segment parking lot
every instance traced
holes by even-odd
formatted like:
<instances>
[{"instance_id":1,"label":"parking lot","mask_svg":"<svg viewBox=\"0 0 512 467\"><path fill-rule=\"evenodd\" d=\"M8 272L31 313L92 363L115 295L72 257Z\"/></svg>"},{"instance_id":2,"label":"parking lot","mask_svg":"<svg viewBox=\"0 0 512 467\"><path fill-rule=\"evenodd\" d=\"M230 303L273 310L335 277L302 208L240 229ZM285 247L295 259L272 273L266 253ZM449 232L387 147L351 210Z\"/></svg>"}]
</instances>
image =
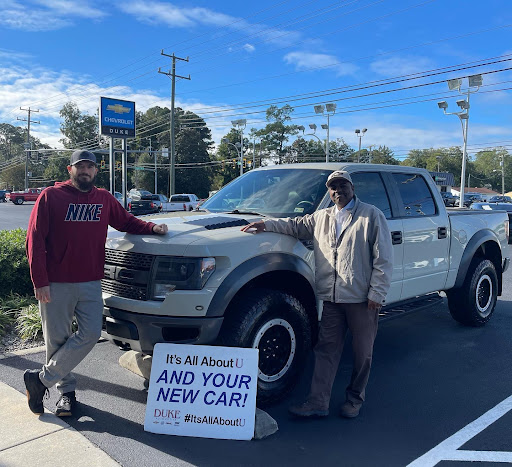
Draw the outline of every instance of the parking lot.
<instances>
[{"instance_id":1,"label":"parking lot","mask_svg":"<svg viewBox=\"0 0 512 467\"><path fill-rule=\"evenodd\" d=\"M376 344L374 362L365 405L358 418L349 420L337 417L337 409L344 399L344 389L350 375L350 350L345 353L335 385L330 417L319 420L292 420L287 413L287 405L305 397L311 373L310 360L299 385L289 397L266 410L279 423L279 432L265 440L248 442L174 437L147 433L143 429L146 395L141 378L117 365L122 351L108 342L100 342L86 359L76 368L80 405L78 416L66 421L124 466L185 465L267 465L406 466L464 466L475 460L482 466L501 465L512 460L512 338L512 271L504 275L504 295L499 299L494 318L484 328L468 328L458 325L450 316L444 302L434 307L381 322ZM24 393L22 373L25 368L38 368L44 362L44 352L0 360L0 380ZM18 206L0 203L0 229L10 228L17 214L17 226L25 228L32 204ZM57 393L53 389L47 407L53 409Z\"/></svg>"}]
</instances>

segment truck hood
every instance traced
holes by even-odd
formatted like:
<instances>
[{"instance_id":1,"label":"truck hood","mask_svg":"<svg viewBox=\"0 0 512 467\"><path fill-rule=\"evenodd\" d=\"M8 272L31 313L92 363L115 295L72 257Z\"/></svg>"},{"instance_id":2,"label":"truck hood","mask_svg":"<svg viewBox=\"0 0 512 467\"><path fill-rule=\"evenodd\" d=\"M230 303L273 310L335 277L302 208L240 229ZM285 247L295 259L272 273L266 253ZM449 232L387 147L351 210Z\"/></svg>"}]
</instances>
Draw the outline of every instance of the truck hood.
<instances>
[{"instance_id":1,"label":"truck hood","mask_svg":"<svg viewBox=\"0 0 512 467\"><path fill-rule=\"evenodd\" d=\"M141 235L129 234L109 228L107 236L106 248L150 254L162 254L176 256L184 256L187 249L193 243L205 245L203 241L220 234L231 240L237 237L241 239L246 238L250 235L240 231L241 227L261 218L261 216L217 213L204 212L165 213L149 216L141 216L141 219L159 224L164 223L168 226L168 232L165 236L157 235ZM188 254L200 255L208 252L197 251L193 252L188 249ZM200 251L205 248L198 245Z\"/></svg>"}]
</instances>

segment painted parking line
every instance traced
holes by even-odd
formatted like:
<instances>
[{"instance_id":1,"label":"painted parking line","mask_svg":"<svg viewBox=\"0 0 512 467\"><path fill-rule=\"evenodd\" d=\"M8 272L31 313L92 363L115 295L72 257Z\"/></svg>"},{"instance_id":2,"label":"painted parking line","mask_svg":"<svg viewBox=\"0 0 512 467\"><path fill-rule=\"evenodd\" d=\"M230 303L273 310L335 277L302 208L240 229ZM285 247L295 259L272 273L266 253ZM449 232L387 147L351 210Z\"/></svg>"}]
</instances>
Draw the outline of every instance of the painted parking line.
<instances>
[{"instance_id":1,"label":"painted parking line","mask_svg":"<svg viewBox=\"0 0 512 467\"><path fill-rule=\"evenodd\" d=\"M450 437L443 441L425 454L408 465L407 467L427 467L434 466L442 461L478 461L495 462L512 463L512 452L490 451L472 451L460 450L459 448L503 416L512 410L512 396L510 396L480 417L469 424Z\"/></svg>"}]
</instances>

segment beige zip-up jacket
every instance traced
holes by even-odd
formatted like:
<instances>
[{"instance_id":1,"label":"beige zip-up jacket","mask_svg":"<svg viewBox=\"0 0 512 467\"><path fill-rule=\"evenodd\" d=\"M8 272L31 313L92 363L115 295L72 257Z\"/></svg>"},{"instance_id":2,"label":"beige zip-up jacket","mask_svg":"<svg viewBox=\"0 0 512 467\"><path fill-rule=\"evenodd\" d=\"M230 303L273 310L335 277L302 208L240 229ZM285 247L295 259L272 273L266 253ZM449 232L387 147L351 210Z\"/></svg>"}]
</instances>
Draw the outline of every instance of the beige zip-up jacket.
<instances>
[{"instance_id":1,"label":"beige zip-up jacket","mask_svg":"<svg viewBox=\"0 0 512 467\"><path fill-rule=\"evenodd\" d=\"M393 253L390 233L385 216L379 209L354 197L355 202L339 238L336 240L336 205L302 217L279 219L264 219L265 230L290 235L303 240L313 240L315 259L315 276L317 299L339 303L361 303L370 300L382 304L390 286L393 268Z\"/></svg>"}]
</instances>

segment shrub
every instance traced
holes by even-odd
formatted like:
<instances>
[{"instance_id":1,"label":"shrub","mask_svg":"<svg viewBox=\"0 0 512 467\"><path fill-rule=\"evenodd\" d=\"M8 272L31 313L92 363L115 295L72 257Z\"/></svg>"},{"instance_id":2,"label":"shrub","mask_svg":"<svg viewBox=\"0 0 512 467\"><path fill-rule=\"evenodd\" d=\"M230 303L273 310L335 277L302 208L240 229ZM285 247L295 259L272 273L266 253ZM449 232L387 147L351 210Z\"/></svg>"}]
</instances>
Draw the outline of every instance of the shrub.
<instances>
[{"instance_id":1,"label":"shrub","mask_svg":"<svg viewBox=\"0 0 512 467\"><path fill-rule=\"evenodd\" d=\"M25 244L26 230L20 229L10 230L0 230L0 297L12 294L28 295L33 293L33 288L30 276L29 267L25 252Z\"/></svg>"},{"instance_id":2,"label":"shrub","mask_svg":"<svg viewBox=\"0 0 512 467\"><path fill-rule=\"evenodd\" d=\"M4 334L7 328L14 324L17 316L20 312L22 308L37 303L34 296L22 296L15 294L11 294L4 298L0 297L0 337Z\"/></svg>"},{"instance_id":3,"label":"shrub","mask_svg":"<svg viewBox=\"0 0 512 467\"><path fill-rule=\"evenodd\" d=\"M16 319L16 329L23 340L29 340L42 337L42 327L38 305L32 304L23 308Z\"/></svg>"}]
</instances>

